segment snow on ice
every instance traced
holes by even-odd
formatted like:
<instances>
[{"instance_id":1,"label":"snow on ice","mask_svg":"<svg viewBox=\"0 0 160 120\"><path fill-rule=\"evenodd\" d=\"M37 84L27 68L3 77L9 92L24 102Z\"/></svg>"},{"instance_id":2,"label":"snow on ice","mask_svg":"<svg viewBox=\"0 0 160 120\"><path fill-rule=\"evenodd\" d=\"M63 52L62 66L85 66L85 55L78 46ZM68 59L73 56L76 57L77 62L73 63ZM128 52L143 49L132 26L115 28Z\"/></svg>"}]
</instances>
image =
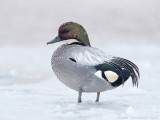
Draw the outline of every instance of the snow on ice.
<instances>
[{"instance_id":1,"label":"snow on ice","mask_svg":"<svg viewBox=\"0 0 160 120\"><path fill-rule=\"evenodd\" d=\"M83 102L79 105L77 102L78 93L75 91L68 88L59 81L54 75L51 68L50 63L50 59L55 48L57 47L53 46L28 48L28 47L21 48L9 47L0 47L0 54L1 57L0 62L0 120L68 120L74 120L83 119L92 120L99 119L104 120L108 119L112 120L123 119L160 119L160 107L159 103L160 99L159 93L160 75L159 77L160 65L159 61L160 57L160 47L155 45L139 45L141 46L133 45L122 45L118 44L111 45L111 44L101 48L102 50L108 53L122 57L127 58L136 63L140 67L141 78L139 82L139 88L132 87L131 79L127 81L123 87L121 86L116 89L104 92L101 95L99 104L94 102L96 97L96 93L84 93L82 97Z\"/></svg>"}]
</instances>

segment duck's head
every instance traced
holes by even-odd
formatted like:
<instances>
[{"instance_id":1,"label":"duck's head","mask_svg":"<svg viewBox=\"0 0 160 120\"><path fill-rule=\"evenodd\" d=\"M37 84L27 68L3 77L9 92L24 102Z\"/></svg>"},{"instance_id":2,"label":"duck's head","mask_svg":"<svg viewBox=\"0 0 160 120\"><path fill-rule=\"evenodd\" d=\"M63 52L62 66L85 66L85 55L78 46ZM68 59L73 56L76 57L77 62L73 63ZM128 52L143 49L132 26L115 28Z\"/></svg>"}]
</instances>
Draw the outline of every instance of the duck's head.
<instances>
[{"instance_id":1,"label":"duck's head","mask_svg":"<svg viewBox=\"0 0 160 120\"><path fill-rule=\"evenodd\" d=\"M50 44L66 40L67 42L68 40L70 44L80 44L86 46L90 46L90 44L89 39L87 33L83 27L79 24L72 22L69 22L62 24L59 29L58 34L58 36L56 38L46 44Z\"/></svg>"}]
</instances>

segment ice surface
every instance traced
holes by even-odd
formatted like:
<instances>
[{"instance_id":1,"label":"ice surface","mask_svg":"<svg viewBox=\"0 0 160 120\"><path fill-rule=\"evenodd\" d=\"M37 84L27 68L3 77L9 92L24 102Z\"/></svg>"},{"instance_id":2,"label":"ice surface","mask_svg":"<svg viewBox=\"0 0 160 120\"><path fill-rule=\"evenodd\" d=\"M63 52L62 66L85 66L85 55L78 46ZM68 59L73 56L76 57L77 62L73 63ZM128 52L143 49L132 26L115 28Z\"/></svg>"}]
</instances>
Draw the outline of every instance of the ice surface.
<instances>
[{"instance_id":1,"label":"ice surface","mask_svg":"<svg viewBox=\"0 0 160 120\"><path fill-rule=\"evenodd\" d=\"M80 119L94 120L98 119L105 120L119 120L130 119L128 120L137 119L141 120L146 119L160 119L160 90L159 92L160 78L159 73L160 69L160 65L159 61L160 57L160 46L156 45L142 45L120 44L112 44L105 46L97 46L97 48L100 48L107 53L129 59L137 64L140 68L141 78L139 82L139 88L132 87L131 79L125 83L124 87L120 86L119 88L109 91L103 92L100 97L100 103L95 103L96 93L84 93L82 97L83 102L80 104L77 103L77 99L78 93L75 91L68 88L60 82L54 75L51 68L50 63L50 59L54 50L56 47L55 45L44 47L1 47L0 50L0 116L0 120L74 120L82 120Z\"/></svg>"}]
</instances>

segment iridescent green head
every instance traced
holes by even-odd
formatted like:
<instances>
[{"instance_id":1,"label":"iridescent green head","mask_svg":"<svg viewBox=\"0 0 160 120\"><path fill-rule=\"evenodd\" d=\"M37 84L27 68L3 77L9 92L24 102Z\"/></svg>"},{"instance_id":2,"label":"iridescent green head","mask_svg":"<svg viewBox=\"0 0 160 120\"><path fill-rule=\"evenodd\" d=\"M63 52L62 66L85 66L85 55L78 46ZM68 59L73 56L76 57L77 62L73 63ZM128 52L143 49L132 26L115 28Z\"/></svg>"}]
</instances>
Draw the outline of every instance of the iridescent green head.
<instances>
[{"instance_id":1,"label":"iridescent green head","mask_svg":"<svg viewBox=\"0 0 160 120\"><path fill-rule=\"evenodd\" d=\"M72 22L69 22L62 24L59 29L58 34L58 36L53 40L47 43L48 44L50 44L66 40L69 40L71 44L76 43L81 44L85 46L90 46L89 38L88 37L87 33L83 27L79 24Z\"/></svg>"}]
</instances>

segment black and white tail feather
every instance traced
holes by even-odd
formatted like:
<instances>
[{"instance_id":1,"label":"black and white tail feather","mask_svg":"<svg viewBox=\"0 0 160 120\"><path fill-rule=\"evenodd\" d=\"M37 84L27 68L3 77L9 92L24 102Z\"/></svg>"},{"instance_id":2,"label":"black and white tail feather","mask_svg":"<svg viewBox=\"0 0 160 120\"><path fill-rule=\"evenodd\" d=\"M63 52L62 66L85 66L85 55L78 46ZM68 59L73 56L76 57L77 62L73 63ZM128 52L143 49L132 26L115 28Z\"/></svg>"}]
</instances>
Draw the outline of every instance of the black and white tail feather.
<instances>
[{"instance_id":1,"label":"black and white tail feather","mask_svg":"<svg viewBox=\"0 0 160 120\"><path fill-rule=\"evenodd\" d=\"M139 68L132 62L126 59L118 57L112 57L111 61L107 63L113 66L118 72L119 70L120 76L122 79L122 83L123 85L125 81L125 77L123 73L123 69L127 70L127 72L128 70L132 79L133 86L137 86L138 88L138 80L140 77Z\"/></svg>"}]
</instances>

